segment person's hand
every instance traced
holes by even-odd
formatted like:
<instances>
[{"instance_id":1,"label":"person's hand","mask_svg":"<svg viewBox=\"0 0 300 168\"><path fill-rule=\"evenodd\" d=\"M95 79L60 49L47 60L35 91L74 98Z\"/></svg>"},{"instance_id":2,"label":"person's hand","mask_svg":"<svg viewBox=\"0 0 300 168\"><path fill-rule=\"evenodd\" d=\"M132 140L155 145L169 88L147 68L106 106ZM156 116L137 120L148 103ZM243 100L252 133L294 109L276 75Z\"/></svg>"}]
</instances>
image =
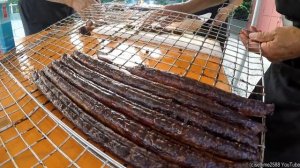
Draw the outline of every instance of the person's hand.
<instances>
[{"instance_id":1,"label":"person's hand","mask_svg":"<svg viewBox=\"0 0 300 168\"><path fill-rule=\"evenodd\" d=\"M171 6L166 6L162 7L162 10L157 10L151 11L151 14L147 17L143 23L142 27L156 27L156 26L164 28L171 24L175 22L179 22L183 21L186 16L187 15L175 12L177 10L173 10L173 7ZM155 23L156 23L156 25L152 25ZM175 7L174 9L176 9Z\"/></svg>"},{"instance_id":2,"label":"person's hand","mask_svg":"<svg viewBox=\"0 0 300 168\"><path fill-rule=\"evenodd\" d=\"M88 7L92 4L98 3L100 3L95 0L46 0L48 1L57 3L61 3L69 6L73 8L75 11L79 12L84 9Z\"/></svg>"},{"instance_id":3,"label":"person's hand","mask_svg":"<svg viewBox=\"0 0 300 168\"><path fill-rule=\"evenodd\" d=\"M258 28L252 26L251 28L250 26L250 30L243 29L240 33L240 38L242 42L247 49L252 52L259 53L260 51L260 43L256 42L257 41L252 41L249 36L250 33L262 32L261 31L257 29Z\"/></svg>"},{"instance_id":4,"label":"person's hand","mask_svg":"<svg viewBox=\"0 0 300 168\"><path fill-rule=\"evenodd\" d=\"M174 4L176 5L168 5L163 7L163 9L173 11L182 12L182 5L178 4Z\"/></svg>"},{"instance_id":5,"label":"person's hand","mask_svg":"<svg viewBox=\"0 0 300 168\"><path fill-rule=\"evenodd\" d=\"M249 34L249 37L250 41L256 42L260 43L263 56L264 56L272 62L278 62L295 58L299 57L300 53L300 29L295 27L280 27L271 32L254 32Z\"/></svg>"},{"instance_id":6,"label":"person's hand","mask_svg":"<svg viewBox=\"0 0 300 168\"><path fill-rule=\"evenodd\" d=\"M81 10L86 8L93 4L98 3L96 0L69 0L71 1L70 6L71 7L76 11L78 12L81 11Z\"/></svg>"},{"instance_id":7,"label":"person's hand","mask_svg":"<svg viewBox=\"0 0 300 168\"><path fill-rule=\"evenodd\" d=\"M212 25L219 26L226 21L226 20L231 13L232 11L233 10L229 8L231 7L222 7L224 8L220 8L218 13L214 19L216 20L212 23L214 24Z\"/></svg>"}]
</instances>

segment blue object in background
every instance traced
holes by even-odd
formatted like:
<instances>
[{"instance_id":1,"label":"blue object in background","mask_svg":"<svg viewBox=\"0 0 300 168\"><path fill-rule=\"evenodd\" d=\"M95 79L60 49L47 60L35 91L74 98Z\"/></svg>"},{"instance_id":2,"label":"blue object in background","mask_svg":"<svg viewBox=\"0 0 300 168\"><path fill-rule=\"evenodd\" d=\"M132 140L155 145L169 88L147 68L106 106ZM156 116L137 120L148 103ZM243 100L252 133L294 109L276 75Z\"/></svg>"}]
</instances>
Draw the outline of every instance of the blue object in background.
<instances>
[{"instance_id":1,"label":"blue object in background","mask_svg":"<svg viewBox=\"0 0 300 168\"><path fill-rule=\"evenodd\" d=\"M0 5L0 51L1 55L3 53L9 52L8 51L15 47L15 43L14 41L12 27L10 17L10 12L8 3L4 2L1 2Z\"/></svg>"}]
</instances>

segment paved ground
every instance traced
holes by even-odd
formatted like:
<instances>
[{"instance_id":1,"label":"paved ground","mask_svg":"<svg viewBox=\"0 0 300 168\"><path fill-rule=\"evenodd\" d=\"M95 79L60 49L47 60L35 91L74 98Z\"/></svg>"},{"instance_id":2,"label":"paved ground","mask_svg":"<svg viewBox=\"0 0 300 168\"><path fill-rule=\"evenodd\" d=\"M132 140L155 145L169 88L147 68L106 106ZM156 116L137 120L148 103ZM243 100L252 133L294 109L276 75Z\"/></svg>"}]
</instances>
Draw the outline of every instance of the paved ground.
<instances>
[{"instance_id":1,"label":"paved ground","mask_svg":"<svg viewBox=\"0 0 300 168\"><path fill-rule=\"evenodd\" d=\"M17 13L13 14L10 16L12 17L11 21L13 30L14 38L16 40L21 39L19 38L25 37L25 35L22 23L20 17L21 16Z\"/></svg>"},{"instance_id":2,"label":"paved ground","mask_svg":"<svg viewBox=\"0 0 300 168\"><path fill-rule=\"evenodd\" d=\"M225 52L223 65L225 66L225 72L228 76L229 82L234 86L233 91L238 94L244 97L248 97L251 93L257 83L261 78L263 74L268 68L270 66L270 62L264 58L262 60L263 64L261 64L261 56L254 53L249 52L245 52L245 49L242 43L238 41L238 35L234 34L231 34L228 42L227 49ZM242 65L245 68L241 68Z\"/></svg>"}]
</instances>

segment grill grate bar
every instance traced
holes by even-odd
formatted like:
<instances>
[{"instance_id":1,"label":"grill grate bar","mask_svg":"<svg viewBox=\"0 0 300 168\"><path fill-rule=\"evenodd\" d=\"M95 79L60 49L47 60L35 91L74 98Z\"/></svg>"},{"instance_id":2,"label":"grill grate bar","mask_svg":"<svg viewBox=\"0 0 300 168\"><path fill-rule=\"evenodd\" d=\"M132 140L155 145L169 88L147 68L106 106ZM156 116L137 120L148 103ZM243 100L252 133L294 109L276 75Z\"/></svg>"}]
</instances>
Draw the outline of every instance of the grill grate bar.
<instances>
[{"instance_id":1,"label":"grill grate bar","mask_svg":"<svg viewBox=\"0 0 300 168\"><path fill-rule=\"evenodd\" d=\"M120 67L143 65L177 74L183 77L190 77L202 82L207 82L216 87L231 88L227 90L247 98L252 93L264 96L264 92L254 93L252 89L257 85L254 79L263 78L264 69L261 54L250 54L239 39L234 39L233 35L238 33L238 27L233 25L229 20L227 24L228 29L221 29L214 26L215 20L205 24L209 19L204 16L198 16L164 10L134 6L130 7L121 5L109 4L100 5L96 4L84 10L79 14L75 14L49 27L45 30L31 37L17 46L15 50L4 56L0 56L0 76L2 87L0 93L4 95L0 100L0 119L9 118L10 125L0 128L0 138L3 148L6 144L24 136L32 129L36 129L43 136L34 142L26 145L26 149L16 154L17 157L28 149L35 155L33 148L41 141L46 140L55 148L46 155L42 157L34 155L38 161L34 163L34 167L40 165L45 166L45 162L55 153L60 153L68 162L67 167L80 167L79 161L88 154L103 162L101 167L125 167L110 157L104 152L91 143L65 123L51 103L42 96L31 79L32 72L43 68L61 57L64 53L71 54L75 49L94 57L104 57L109 59ZM61 148L72 140L79 144L82 149L73 159ZM32 126L3 141L2 133L12 129L18 131L19 122L23 120L32 124ZM91 36L79 35L78 30L89 19L95 22L95 27ZM62 129L66 134L61 143L57 145L49 136L58 129ZM40 127L46 120L54 123L48 131L43 131ZM22 119L15 121L10 117L19 113L24 114ZM16 163L13 156L0 164L3 165L9 162ZM260 147L264 152L264 133L262 133ZM32 119L38 114L43 115L36 121ZM23 110L34 104L30 112ZM221 47L220 40L225 40L223 50ZM148 25L149 17L153 20L153 24ZM261 122L265 125L265 118Z\"/></svg>"}]
</instances>

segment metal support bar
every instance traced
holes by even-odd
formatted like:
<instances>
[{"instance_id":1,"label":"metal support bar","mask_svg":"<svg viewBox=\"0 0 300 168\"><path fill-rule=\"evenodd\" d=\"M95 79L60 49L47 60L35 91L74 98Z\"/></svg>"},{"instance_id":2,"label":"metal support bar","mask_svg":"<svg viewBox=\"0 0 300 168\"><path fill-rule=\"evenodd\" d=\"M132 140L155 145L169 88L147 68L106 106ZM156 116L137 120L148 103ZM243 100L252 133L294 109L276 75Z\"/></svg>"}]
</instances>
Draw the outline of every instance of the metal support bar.
<instances>
[{"instance_id":1,"label":"metal support bar","mask_svg":"<svg viewBox=\"0 0 300 168\"><path fill-rule=\"evenodd\" d=\"M260 8L261 6L262 1L260 0L256 0L255 2L255 6L252 19L251 24L251 26L256 26L258 21Z\"/></svg>"}]
</instances>

